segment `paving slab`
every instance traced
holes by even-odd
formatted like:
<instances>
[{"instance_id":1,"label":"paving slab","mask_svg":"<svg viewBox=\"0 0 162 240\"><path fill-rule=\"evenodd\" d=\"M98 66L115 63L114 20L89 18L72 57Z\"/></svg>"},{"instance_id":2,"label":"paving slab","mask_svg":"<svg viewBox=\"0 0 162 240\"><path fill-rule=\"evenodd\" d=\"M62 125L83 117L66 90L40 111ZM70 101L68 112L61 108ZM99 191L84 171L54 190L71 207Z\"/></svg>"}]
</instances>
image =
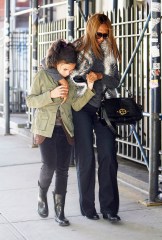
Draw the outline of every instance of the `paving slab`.
<instances>
[{"instance_id":1,"label":"paving slab","mask_svg":"<svg viewBox=\"0 0 162 240\"><path fill-rule=\"evenodd\" d=\"M79 201L76 172L75 167L70 167L69 174L67 198L66 199L65 213L71 224L69 227L61 227L55 222L54 217L52 193L54 185L54 179L51 185L48 194L49 210L50 210L48 218L44 219L40 218L37 212L37 193L38 189L37 182L39 171L41 165L39 149L31 147L31 140L28 138L15 133L8 136L4 136L4 129L0 128L0 240L13 240L17 239L36 240L70 240L74 239L81 240L129 240L162 240L162 206L158 206L146 207L138 202L148 198L147 191L139 191L140 186L132 188L133 182L129 183L129 178L134 177L126 174L125 170L127 166L121 167L118 175L120 199L120 207L119 214L122 220L119 224L112 224L102 218L99 207L98 194L98 183L96 180L96 209L100 216L100 220L94 221L81 216L79 206ZM138 180L142 181L143 179Z\"/></svg>"}]
</instances>

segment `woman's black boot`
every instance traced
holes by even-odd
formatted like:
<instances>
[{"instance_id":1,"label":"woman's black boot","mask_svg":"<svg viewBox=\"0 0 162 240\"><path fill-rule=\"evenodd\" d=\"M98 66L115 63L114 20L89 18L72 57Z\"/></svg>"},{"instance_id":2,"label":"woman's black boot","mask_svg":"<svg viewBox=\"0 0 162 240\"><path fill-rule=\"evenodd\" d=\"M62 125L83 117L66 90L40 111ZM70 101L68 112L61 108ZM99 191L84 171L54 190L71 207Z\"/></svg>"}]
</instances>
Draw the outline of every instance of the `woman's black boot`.
<instances>
[{"instance_id":1,"label":"woman's black boot","mask_svg":"<svg viewBox=\"0 0 162 240\"><path fill-rule=\"evenodd\" d=\"M47 195L48 188L41 188L40 184L38 182L39 187L38 200L38 213L42 218L46 218L47 217L49 212L48 211Z\"/></svg>"},{"instance_id":2,"label":"woman's black boot","mask_svg":"<svg viewBox=\"0 0 162 240\"><path fill-rule=\"evenodd\" d=\"M54 206L55 215L55 219L59 224L61 226L68 226L70 225L69 220L65 218L64 213L65 199L65 195L57 194L53 192Z\"/></svg>"}]
</instances>

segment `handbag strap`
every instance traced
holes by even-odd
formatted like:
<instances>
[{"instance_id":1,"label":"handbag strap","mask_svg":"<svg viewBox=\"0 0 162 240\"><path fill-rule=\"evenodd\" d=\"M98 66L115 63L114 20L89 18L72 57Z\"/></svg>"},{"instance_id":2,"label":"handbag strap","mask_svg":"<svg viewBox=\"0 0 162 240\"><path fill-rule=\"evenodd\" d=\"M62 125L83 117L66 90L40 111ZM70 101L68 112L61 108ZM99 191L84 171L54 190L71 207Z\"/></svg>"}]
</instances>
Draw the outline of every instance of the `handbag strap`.
<instances>
[{"instance_id":1,"label":"handbag strap","mask_svg":"<svg viewBox=\"0 0 162 240\"><path fill-rule=\"evenodd\" d=\"M116 137L120 137L120 136L117 132L116 130L111 123L107 116L105 109L104 108L102 109L103 113L103 117L107 125L116 136Z\"/></svg>"},{"instance_id":2,"label":"handbag strap","mask_svg":"<svg viewBox=\"0 0 162 240\"><path fill-rule=\"evenodd\" d=\"M114 134L115 136L121 139L124 139L129 137L129 135L130 137L133 132L133 128L132 127L128 135L124 137L123 137L119 134L118 134L116 130L111 123L107 116L105 109L103 108L102 112L103 110L103 117L107 125Z\"/></svg>"},{"instance_id":3,"label":"handbag strap","mask_svg":"<svg viewBox=\"0 0 162 240\"><path fill-rule=\"evenodd\" d=\"M101 95L103 100L105 97L106 92L108 91L110 95L109 87L106 87L103 91Z\"/></svg>"},{"instance_id":4,"label":"handbag strap","mask_svg":"<svg viewBox=\"0 0 162 240\"><path fill-rule=\"evenodd\" d=\"M106 87L103 91L101 95L103 100L105 97L106 92L108 92L111 96L111 91L109 91L109 87ZM127 89L123 84L121 85L124 89L126 93L127 92L128 93L128 97L133 97L133 95L129 89ZM117 92L118 92L117 88L115 88ZM119 93L118 94L119 96Z\"/></svg>"},{"instance_id":5,"label":"handbag strap","mask_svg":"<svg viewBox=\"0 0 162 240\"><path fill-rule=\"evenodd\" d=\"M133 95L131 91L124 86L124 84L122 84L121 87L123 87L126 93L127 92L128 93L128 97L133 97Z\"/></svg>"}]
</instances>

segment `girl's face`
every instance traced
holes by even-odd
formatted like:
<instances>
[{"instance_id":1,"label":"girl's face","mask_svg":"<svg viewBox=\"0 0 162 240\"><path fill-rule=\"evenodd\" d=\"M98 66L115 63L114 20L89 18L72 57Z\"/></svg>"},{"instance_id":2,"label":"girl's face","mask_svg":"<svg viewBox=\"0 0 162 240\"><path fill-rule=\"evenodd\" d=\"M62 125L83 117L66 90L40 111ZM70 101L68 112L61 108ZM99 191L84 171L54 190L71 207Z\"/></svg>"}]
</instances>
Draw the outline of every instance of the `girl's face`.
<instances>
[{"instance_id":1,"label":"girl's face","mask_svg":"<svg viewBox=\"0 0 162 240\"><path fill-rule=\"evenodd\" d=\"M106 24L101 24L96 33L96 40L99 45L106 39L108 38L108 34L109 32L108 28Z\"/></svg>"},{"instance_id":2,"label":"girl's face","mask_svg":"<svg viewBox=\"0 0 162 240\"><path fill-rule=\"evenodd\" d=\"M68 64L64 62L61 62L57 64L56 67L58 71L63 77L67 77L68 76L72 73L76 65L77 64L72 63L68 63Z\"/></svg>"}]
</instances>

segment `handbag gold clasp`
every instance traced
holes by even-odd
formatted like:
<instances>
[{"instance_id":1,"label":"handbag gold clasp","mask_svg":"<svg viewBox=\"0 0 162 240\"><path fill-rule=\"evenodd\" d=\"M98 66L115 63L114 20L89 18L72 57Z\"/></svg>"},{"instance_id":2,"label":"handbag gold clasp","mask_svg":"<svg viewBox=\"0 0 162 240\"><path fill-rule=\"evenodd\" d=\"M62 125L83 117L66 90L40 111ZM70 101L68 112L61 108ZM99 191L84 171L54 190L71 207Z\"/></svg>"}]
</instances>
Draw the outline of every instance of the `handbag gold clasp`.
<instances>
[{"instance_id":1,"label":"handbag gold clasp","mask_svg":"<svg viewBox=\"0 0 162 240\"><path fill-rule=\"evenodd\" d=\"M128 113L129 112L125 109L121 108L121 109L118 110L120 111L117 111L120 115L124 115Z\"/></svg>"}]
</instances>

